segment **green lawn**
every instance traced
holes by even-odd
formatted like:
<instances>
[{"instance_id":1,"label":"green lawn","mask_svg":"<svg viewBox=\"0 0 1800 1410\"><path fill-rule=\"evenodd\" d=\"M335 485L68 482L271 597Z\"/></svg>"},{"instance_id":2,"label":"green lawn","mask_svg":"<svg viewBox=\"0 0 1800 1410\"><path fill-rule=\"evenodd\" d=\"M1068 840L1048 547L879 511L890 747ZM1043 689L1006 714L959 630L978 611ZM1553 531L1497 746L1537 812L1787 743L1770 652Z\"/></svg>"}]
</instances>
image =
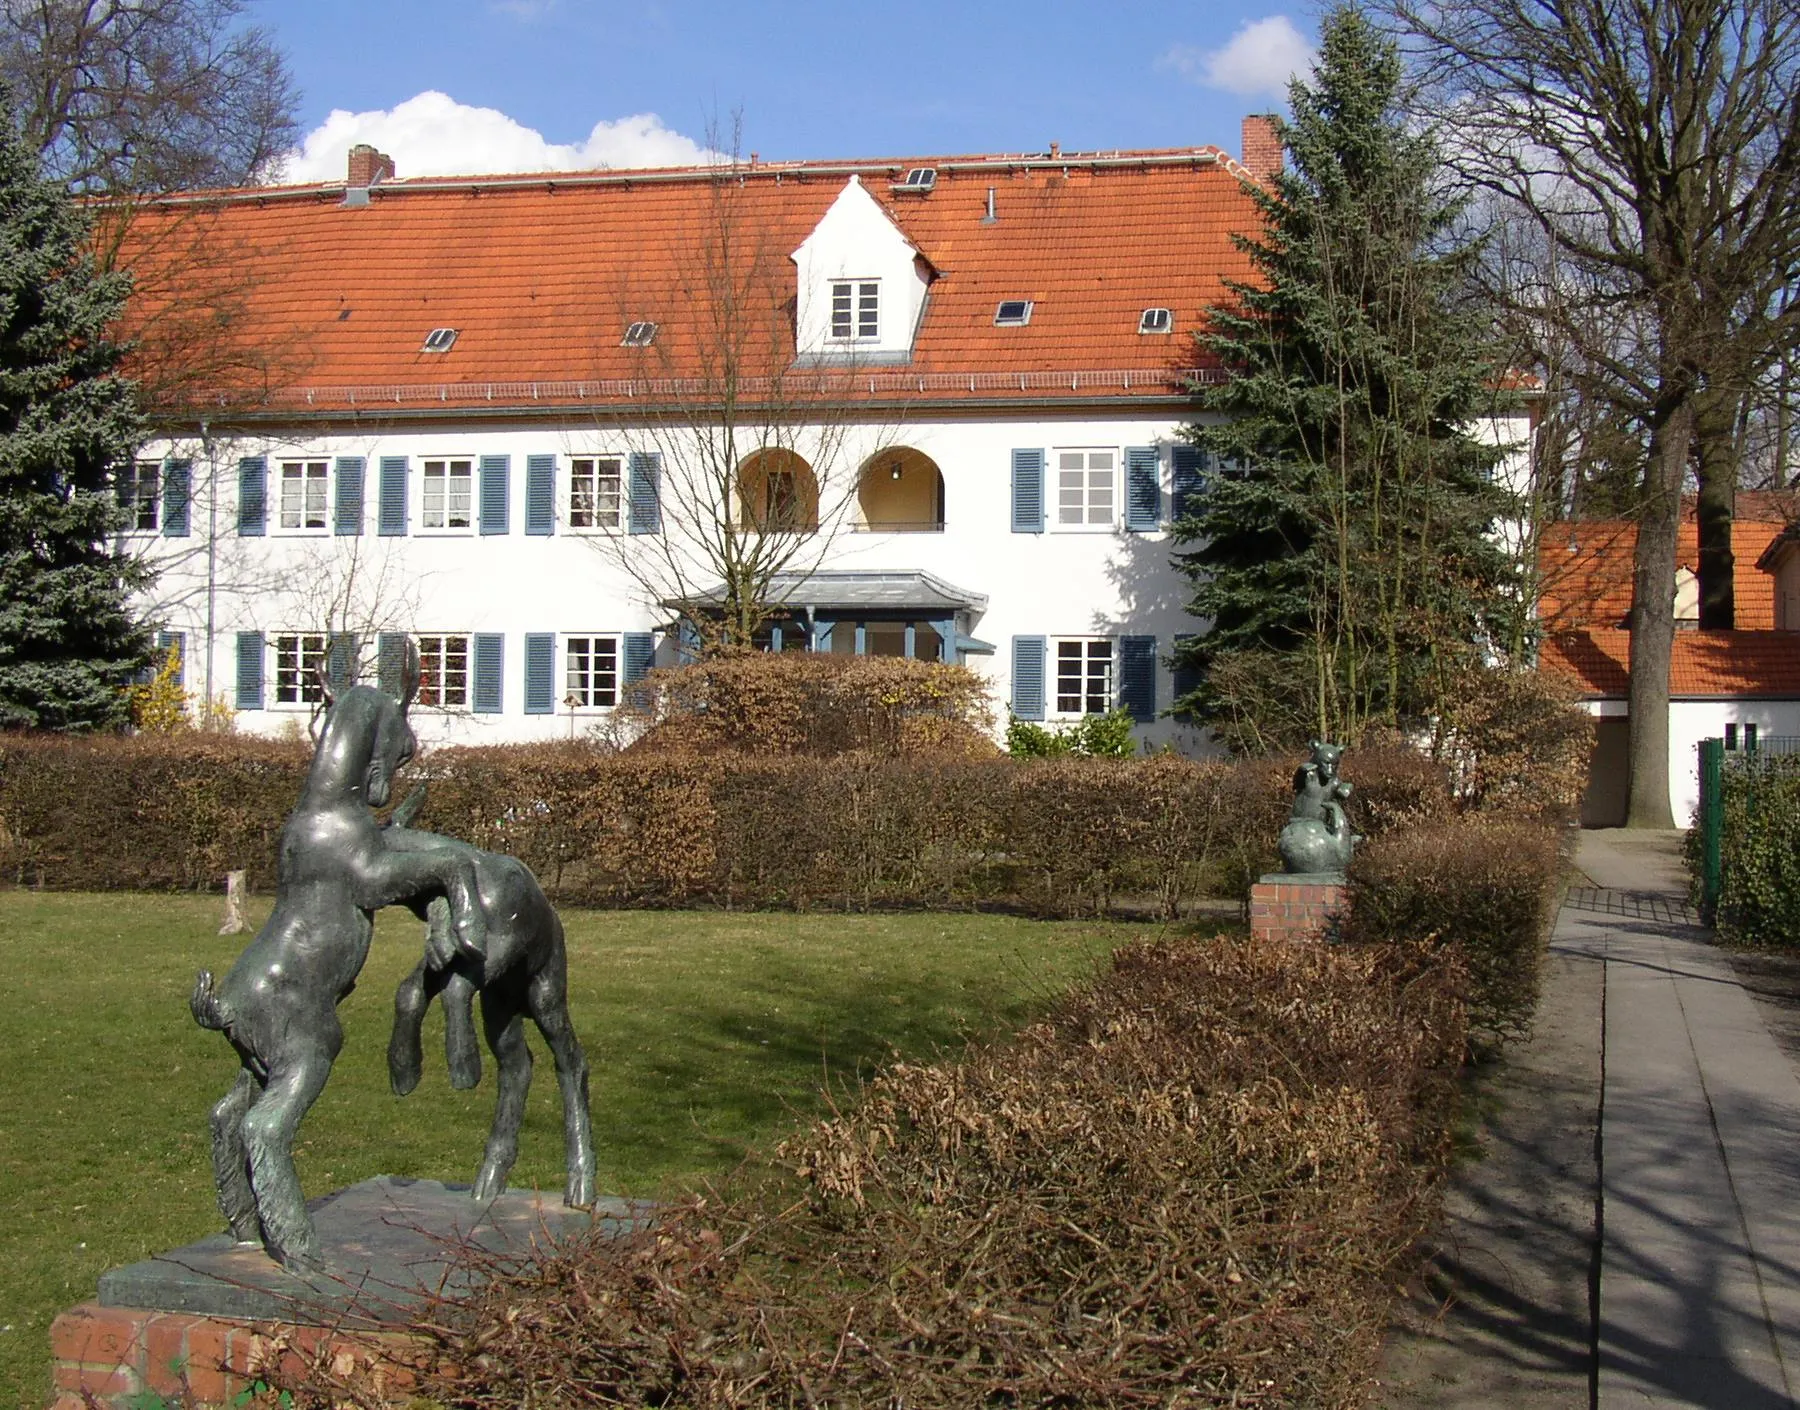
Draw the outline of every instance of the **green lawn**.
<instances>
[{"instance_id":1,"label":"green lawn","mask_svg":"<svg viewBox=\"0 0 1800 1410\"><path fill-rule=\"evenodd\" d=\"M1013 1025L1142 926L1049 923L964 914L865 916L702 913L567 912L573 1013L588 1053L601 1190L651 1196L685 1179L726 1169L813 1102L823 1074L850 1075L898 1051L919 1055L972 1034ZM206 1111L231 1081L236 1063L224 1039L193 1024L185 1000L198 967L228 968L244 937L218 937L219 898L0 892L0 964L9 981L7 1061L0 1075L0 1404L42 1405L48 1391L48 1324L61 1309L92 1296L100 1273L219 1228L207 1166ZM492 1067L475 1093L453 1093L442 1071L441 1025L428 1027L426 1080L407 1100L388 1093L384 1057L393 986L418 956L422 928L402 913L385 913L360 987L341 1007L348 1039L330 1083L301 1130L299 1165L309 1194L382 1173L471 1180L491 1117ZM513 1183L559 1189L563 1178L554 1069L533 1033L538 1065Z\"/></svg>"}]
</instances>

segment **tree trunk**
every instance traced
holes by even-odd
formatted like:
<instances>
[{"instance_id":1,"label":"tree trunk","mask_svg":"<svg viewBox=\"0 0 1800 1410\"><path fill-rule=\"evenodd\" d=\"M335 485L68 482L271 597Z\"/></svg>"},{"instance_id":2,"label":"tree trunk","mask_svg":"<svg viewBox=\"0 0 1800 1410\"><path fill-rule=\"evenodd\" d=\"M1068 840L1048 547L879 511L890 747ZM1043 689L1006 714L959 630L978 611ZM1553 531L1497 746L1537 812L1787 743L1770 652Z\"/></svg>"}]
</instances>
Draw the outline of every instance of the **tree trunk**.
<instances>
[{"instance_id":1,"label":"tree trunk","mask_svg":"<svg viewBox=\"0 0 1800 1410\"><path fill-rule=\"evenodd\" d=\"M1722 391L1710 393L1697 404L1693 433L1698 465L1697 523L1698 541L1699 626L1703 631L1730 630L1735 628L1734 561L1731 538L1739 464L1738 410L1741 400Z\"/></svg>"},{"instance_id":2,"label":"tree trunk","mask_svg":"<svg viewBox=\"0 0 1800 1410\"><path fill-rule=\"evenodd\" d=\"M1694 410L1691 398L1685 394L1657 420L1652 430L1635 555L1629 658L1629 797L1626 827L1669 830L1675 826L1670 799L1669 718L1669 682L1674 632L1673 608L1681 490L1693 434Z\"/></svg>"}]
</instances>

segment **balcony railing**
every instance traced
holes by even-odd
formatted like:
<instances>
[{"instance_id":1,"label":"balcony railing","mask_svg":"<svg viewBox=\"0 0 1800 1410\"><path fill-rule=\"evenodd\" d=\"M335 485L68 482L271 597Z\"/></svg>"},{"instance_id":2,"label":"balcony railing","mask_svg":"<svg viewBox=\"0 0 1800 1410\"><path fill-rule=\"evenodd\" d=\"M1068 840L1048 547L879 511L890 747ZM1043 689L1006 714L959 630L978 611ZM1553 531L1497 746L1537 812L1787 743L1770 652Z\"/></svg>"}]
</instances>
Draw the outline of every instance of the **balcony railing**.
<instances>
[{"instance_id":1,"label":"balcony railing","mask_svg":"<svg viewBox=\"0 0 1800 1410\"><path fill-rule=\"evenodd\" d=\"M944 533L945 525L943 519L919 520L903 520L885 518L876 520L851 524L851 531L857 533Z\"/></svg>"}]
</instances>

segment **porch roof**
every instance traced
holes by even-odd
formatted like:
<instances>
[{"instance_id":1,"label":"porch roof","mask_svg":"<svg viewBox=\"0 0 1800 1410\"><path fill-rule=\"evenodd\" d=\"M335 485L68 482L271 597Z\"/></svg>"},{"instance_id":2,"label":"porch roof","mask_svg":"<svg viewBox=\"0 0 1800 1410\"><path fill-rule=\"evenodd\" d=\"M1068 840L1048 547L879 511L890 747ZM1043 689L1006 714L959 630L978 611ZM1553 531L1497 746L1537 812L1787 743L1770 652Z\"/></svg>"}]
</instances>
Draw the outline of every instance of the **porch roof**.
<instances>
[{"instance_id":1,"label":"porch roof","mask_svg":"<svg viewBox=\"0 0 1800 1410\"><path fill-rule=\"evenodd\" d=\"M934 613L966 611L980 613L987 607L988 596L957 587L927 571L821 570L808 573L784 573L775 575L767 588L770 603L817 612L876 611ZM663 607L702 606L722 601L726 592L722 583L700 592L691 604L665 600Z\"/></svg>"}]
</instances>

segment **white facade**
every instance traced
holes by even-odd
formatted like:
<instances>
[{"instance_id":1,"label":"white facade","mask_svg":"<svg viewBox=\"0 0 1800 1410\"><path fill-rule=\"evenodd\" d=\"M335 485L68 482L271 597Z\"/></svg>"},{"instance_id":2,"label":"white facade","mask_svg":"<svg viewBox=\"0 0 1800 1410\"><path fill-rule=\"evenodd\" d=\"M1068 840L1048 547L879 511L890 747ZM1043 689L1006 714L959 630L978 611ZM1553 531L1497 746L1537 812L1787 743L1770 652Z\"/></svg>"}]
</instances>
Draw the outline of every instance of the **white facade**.
<instances>
[{"instance_id":1,"label":"white facade","mask_svg":"<svg viewBox=\"0 0 1800 1410\"><path fill-rule=\"evenodd\" d=\"M1704 739L1727 739L1735 748L1777 737L1800 737L1800 700L1752 698L1730 699L1674 699L1669 703L1670 801L1676 827L1693 827L1699 807L1698 745ZM1627 702L1620 700L1593 700L1586 706L1597 722L1615 722L1622 731L1627 714Z\"/></svg>"}]
</instances>

